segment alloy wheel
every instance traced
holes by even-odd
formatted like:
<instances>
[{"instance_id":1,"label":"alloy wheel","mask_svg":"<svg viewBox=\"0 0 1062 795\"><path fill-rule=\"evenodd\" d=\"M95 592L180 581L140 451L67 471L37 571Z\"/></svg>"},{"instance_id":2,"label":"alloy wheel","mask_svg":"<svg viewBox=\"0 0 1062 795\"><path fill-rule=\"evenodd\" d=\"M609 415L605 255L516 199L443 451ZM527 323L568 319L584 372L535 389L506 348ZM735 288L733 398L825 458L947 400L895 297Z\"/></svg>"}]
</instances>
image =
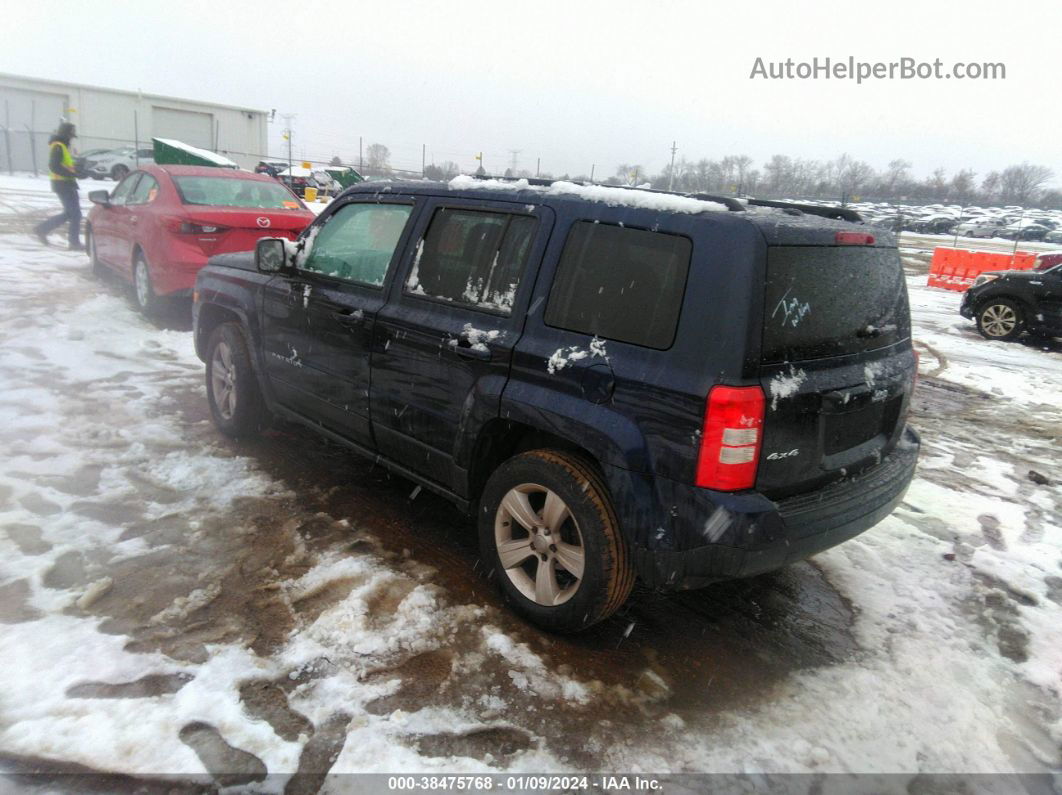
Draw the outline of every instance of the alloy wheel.
<instances>
[{"instance_id":1,"label":"alloy wheel","mask_svg":"<svg viewBox=\"0 0 1062 795\"><path fill-rule=\"evenodd\" d=\"M1005 304L998 304L987 307L983 312L981 318L981 326L987 335L995 337L1003 337L1012 333L1017 325L1018 319L1015 311Z\"/></svg>"},{"instance_id":2,"label":"alloy wheel","mask_svg":"<svg viewBox=\"0 0 1062 795\"><path fill-rule=\"evenodd\" d=\"M494 535L499 559L505 574L522 595L539 605L553 607L565 603L576 593L583 579L586 557L580 530L564 500L554 492L541 485L526 483L512 488L502 500L496 513Z\"/></svg>"},{"instance_id":3,"label":"alloy wheel","mask_svg":"<svg viewBox=\"0 0 1062 795\"><path fill-rule=\"evenodd\" d=\"M236 372L233 365L232 350L226 342L222 341L216 345L211 364L211 386L215 404L222 418L232 420L237 405Z\"/></svg>"}]
</instances>

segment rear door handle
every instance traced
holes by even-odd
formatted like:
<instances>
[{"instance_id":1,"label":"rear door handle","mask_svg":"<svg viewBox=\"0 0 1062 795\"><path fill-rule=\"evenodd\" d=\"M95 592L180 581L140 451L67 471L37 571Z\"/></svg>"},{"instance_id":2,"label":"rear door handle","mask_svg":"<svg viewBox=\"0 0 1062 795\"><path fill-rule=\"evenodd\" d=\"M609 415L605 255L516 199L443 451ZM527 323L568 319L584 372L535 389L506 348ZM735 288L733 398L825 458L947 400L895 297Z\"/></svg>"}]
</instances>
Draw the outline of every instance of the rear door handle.
<instances>
[{"instance_id":1,"label":"rear door handle","mask_svg":"<svg viewBox=\"0 0 1062 795\"><path fill-rule=\"evenodd\" d=\"M342 325L353 328L358 327L364 324L364 313L360 310L338 310L332 312L332 318Z\"/></svg>"},{"instance_id":2,"label":"rear door handle","mask_svg":"<svg viewBox=\"0 0 1062 795\"><path fill-rule=\"evenodd\" d=\"M492 353L490 349L485 346L481 347L463 346L459 344L456 348L457 355L464 358L481 360L486 361L490 361L492 357Z\"/></svg>"}]
</instances>

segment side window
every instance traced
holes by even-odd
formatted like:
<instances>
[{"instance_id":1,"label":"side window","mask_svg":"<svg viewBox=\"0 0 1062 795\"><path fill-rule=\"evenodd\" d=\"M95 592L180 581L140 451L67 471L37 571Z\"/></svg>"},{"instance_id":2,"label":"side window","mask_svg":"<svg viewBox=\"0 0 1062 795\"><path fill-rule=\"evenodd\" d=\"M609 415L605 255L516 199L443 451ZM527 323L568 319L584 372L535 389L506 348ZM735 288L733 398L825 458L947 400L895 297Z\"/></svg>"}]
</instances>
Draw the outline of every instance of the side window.
<instances>
[{"instance_id":1,"label":"side window","mask_svg":"<svg viewBox=\"0 0 1062 795\"><path fill-rule=\"evenodd\" d=\"M406 292L509 314L535 232L537 221L531 217L473 210L442 208L435 213L427 232L418 249L416 260L406 285Z\"/></svg>"},{"instance_id":2,"label":"side window","mask_svg":"<svg viewBox=\"0 0 1062 795\"><path fill-rule=\"evenodd\" d=\"M154 200L158 192L158 183L151 175L144 173L134 189L128 196L126 200L126 205L136 205L149 203Z\"/></svg>"},{"instance_id":3,"label":"side window","mask_svg":"<svg viewBox=\"0 0 1062 795\"><path fill-rule=\"evenodd\" d=\"M140 177L142 172L134 172L122 180L112 193L110 199L111 204L119 206L125 205L136 184Z\"/></svg>"},{"instance_id":4,"label":"side window","mask_svg":"<svg viewBox=\"0 0 1062 795\"><path fill-rule=\"evenodd\" d=\"M391 260L406 223L413 209L411 205L385 204L348 204L337 211L315 232L308 258L301 267L305 270L369 286L382 286Z\"/></svg>"},{"instance_id":5,"label":"side window","mask_svg":"<svg viewBox=\"0 0 1062 795\"><path fill-rule=\"evenodd\" d=\"M692 244L686 237L589 222L577 222L572 226L555 275L544 318L547 325L662 350L670 347L674 338L690 263Z\"/></svg>"}]
</instances>

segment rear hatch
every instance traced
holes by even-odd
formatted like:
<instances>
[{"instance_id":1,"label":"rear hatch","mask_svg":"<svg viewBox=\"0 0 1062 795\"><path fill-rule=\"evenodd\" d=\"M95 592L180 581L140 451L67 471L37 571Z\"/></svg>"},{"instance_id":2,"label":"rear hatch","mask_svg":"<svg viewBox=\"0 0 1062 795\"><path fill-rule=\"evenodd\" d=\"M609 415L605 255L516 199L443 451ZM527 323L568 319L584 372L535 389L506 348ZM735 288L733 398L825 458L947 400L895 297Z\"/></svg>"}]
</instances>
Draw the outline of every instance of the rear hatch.
<instances>
[{"instance_id":1,"label":"rear hatch","mask_svg":"<svg viewBox=\"0 0 1062 795\"><path fill-rule=\"evenodd\" d=\"M764 432L756 488L774 500L809 491L875 466L892 449L902 431L914 375L907 290L897 248L868 245L772 245L767 247L767 266L759 378L766 397Z\"/></svg>"}]
</instances>

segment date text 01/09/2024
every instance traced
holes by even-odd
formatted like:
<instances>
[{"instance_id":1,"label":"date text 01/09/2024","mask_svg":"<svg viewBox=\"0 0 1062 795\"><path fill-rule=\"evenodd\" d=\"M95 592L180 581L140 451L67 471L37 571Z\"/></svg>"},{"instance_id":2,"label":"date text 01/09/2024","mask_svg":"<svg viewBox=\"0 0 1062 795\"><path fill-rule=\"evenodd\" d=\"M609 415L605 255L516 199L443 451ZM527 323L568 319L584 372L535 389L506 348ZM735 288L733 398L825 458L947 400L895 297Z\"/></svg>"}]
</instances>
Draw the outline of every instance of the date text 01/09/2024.
<instances>
[{"instance_id":1,"label":"date text 01/09/2024","mask_svg":"<svg viewBox=\"0 0 1062 795\"><path fill-rule=\"evenodd\" d=\"M596 776L530 775L505 776L489 775L454 775L408 776L389 776L388 789L392 791L465 791L478 792L495 790L502 791L561 791L570 792L591 790L657 792L663 787L657 779L638 775L600 775Z\"/></svg>"}]
</instances>

